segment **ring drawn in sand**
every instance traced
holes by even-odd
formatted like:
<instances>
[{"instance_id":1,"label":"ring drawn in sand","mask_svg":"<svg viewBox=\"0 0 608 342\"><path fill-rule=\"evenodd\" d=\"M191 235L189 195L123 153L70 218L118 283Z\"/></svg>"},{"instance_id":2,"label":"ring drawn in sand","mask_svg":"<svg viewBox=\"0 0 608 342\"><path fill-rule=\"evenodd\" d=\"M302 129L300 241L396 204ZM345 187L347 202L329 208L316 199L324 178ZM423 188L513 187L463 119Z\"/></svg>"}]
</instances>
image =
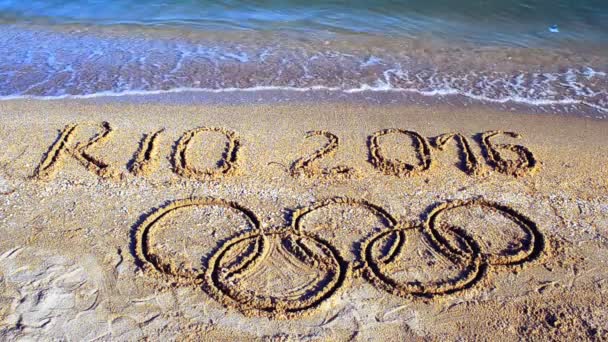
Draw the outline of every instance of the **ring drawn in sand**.
<instances>
[{"instance_id":1,"label":"ring drawn in sand","mask_svg":"<svg viewBox=\"0 0 608 342\"><path fill-rule=\"evenodd\" d=\"M327 143L322 147L318 149L308 156L300 158L293 162L290 171L291 175L295 177L301 175L308 177L322 176L325 177L335 177L350 178L354 172L353 168L346 166L340 165L329 168L322 168L318 166L318 164L322 158L335 154L339 146L339 138L333 133L326 131L309 131L305 137L306 139L317 136L322 136L327 139Z\"/></svg>"},{"instance_id":2,"label":"ring drawn in sand","mask_svg":"<svg viewBox=\"0 0 608 342\"><path fill-rule=\"evenodd\" d=\"M225 242L210 260L210 266L206 276L206 284L211 295L226 306L233 307L247 315L258 315L274 318L289 318L309 314L316 310L339 289L343 286L349 272L347 265L331 244L312 234L294 231L290 229L284 229L272 232L252 231Z\"/></svg>"},{"instance_id":3,"label":"ring drawn in sand","mask_svg":"<svg viewBox=\"0 0 608 342\"><path fill-rule=\"evenodd\" d=\"M92 150L107 142L109 139L113 130L108 122L103 122L100 124L71 124L66 126L60 134L58 138L51 146L39 165L35 170L34 177L40 180L49 180L57 173L66 158L71 156L77 160L88 170L103 178L117 179L121 177L121 173L109 164L91 154ZM85 125L91 125L99 127L102 131L85 143L79 142L74 144L72 141L74 136L80 127Z\"/></svg>"},{"instance_id":4,"label":"ring drawn in sand","mask_svg":"<svg viewBox=\"0 0 608 342\"><path fill-rule=\"evenodd\" d=\"M474 214L474 210L478 211L486 221L483 227L479 227L482 232L477 233L483 240L485 247L478 243L481 249L480 251L490 265L501 265L506 266L519 265L537 258L544 249L544 238L533 221L509 207L481 199L474 199L465 201L457 200L444 203L434 208L429 214L426 221L426 226L431 236L450 251L455 254L463 254L462 250L443 236L446 231L457 229L463 231L465 227L457 227L446 222L451 216L456 216L459 209ZM516 228L510 236L517 235L516 239L511 238L501 244L498 238L500 231L492 231L500 221L512 224ZM489 251L490 248L497 249L496 245L502 245L498 251ZM494 222L488 221L494 215Z\"/></svg>"},{"instance_id":5,"label":"ring drawn in sand","mask_svg":"<svg viewBox=\"0 0 608 342\"><path fill-rule=\"evenodd\" d=\"M347 197L334 197L297 210L293 213L291 227L295 231L301 232L304 231L313 232L327 240L332 240L343 255L347 255L351 251L355 261L359 261L359 256L357 252L360 244L359 240L379 230L389 229L395 226L397 222L385 209L379 206L362 199L355 199ZM330 224L322 221L329 221L331 218L319 221L314 219L315 214L326 215L333 213L322 210L327 209L333 209L337 207L345 207L351 209L362 209L367 214L372 214L374 220L371 222L362 222L356 218L356 214L351 214L346 218L342 216ZM308 225L309 221L313 225ZM396 240L396 244L401 243ZM353 246L343 246L349 244Z\"/></svg>"},{"instance_id":6,"label":"ring drawn in sand","mask_svg":"<svg viewBox=\"0 0 608 342\"><path fill-rule=\"evenodd\" d=\"M225 306L234 308L247 315L259 315L271 318L289 318L310 314L320 309L329 298L348 283L356 260L346 261L335 246L337 238L326 239L317 232L312 232L302 226L303 219L308 215L333 205L361 207L386 221L386 229L376 230L364 240L359 249L363 276L374 286L391 294L405 298L430 298L453 293L472 287L483 278L489 266L515 266L536 259L544 249L544 238L534 222L509 207L481 199L445 202L432 209L422 225L400 223L381 207L363 200L335 197L295 211L289 226L268 231L262 229L254 213L236 203L214 198L196 198L176 201L153 212L135 230L135 254L145 267L184 280L190 284L202 286L209 294ZM189 206L217 206L235 209L244 215L254 229L220 242L202 271L181 268L155 251L154 240L156 232L164 227L158 221L177 210ZM497 240L491 231L497 217L514 225L521 238L517 241L507 241L504 248L492 253L485 239ZM465 227L446 222L461 210L485 222L483 233L490 234L484 239Z\"/></svg>"},{"instance_id":7,"label":"ring drawn in sand","mask_svg":"<svg viewBox=\"0 0 608 342\"><path fill-rule=\"evenodd\" d=\"M401 177L407 177L417 175L431 168L432 162L431 151L427 139L421 135L414 131L410 131L401 129L384 129L373 134L369 139L369 147L370 161L373 166L385 174ZM418 161L417 165L404 162L398 159L389 159L385 156L385 152L381 146L381 138L391 134L402 134L412 138L413 146L416 152L416 157Z\"/></svg>"},{"instance_id":8,"label":"ring drawn in sand","mask_svg":"<svg viewBox=\"0 0 608 342\"><path fill-rule=\"evenodd\" d=\"M481 146L491 166L501 173L517 177L534 174L538 169L538 164L532 152L527 148L521 145L509 144L496 144L492 142L492 138L502 135L518 139L522 137L518 134L513 132L493 131L489 131L480 134ZM500 150L511 152L518 156L514 159L507 159Z\"/></svg>"},{"instance_id":9,"label":"ring drawn in sand","mask_svg":"<svg viewBox=\"0 0 608 342\"><path fill-rule=\"evenodd\" d=\"M182 176L198 180L205 180L233 174L236 172L238 166L237 159L238 153L240 146L240 140L235 132L223 128L205 127L202 127L185 132L179 140L173 156L174 169L176 173ZM188 156L189 148L193 138L197 135L206 132L213 132L223 134L227 139L226 149L223 151L221 159L217 163L218 167L201 169L195 167Z\"/></svg>"},{"instance_id":10,"label":"ring drawn in sand","mask_svg":"<svg viewBox=\"0 0 608 342\"><path fill-rule=\"evenodd\" d=\"M145 134L133 159L130 170L135 176L145 176L155 171L159 165L159 144L160 136L164 129L160 130L150 134Z\"/></svg>"},{"instance_id":11,"label":"ring drawn in sand","mask_svg":"<svg viewBox=\"0 0 608 342\"><path fill-rule=\"evenodd\" d=\"M436 137L434 140L434 146L440 151L444 150L445 147L451 140L455 141L460 150L462 161L462 168L468 175L479 175L483 173L483 168L477 157L471 148L469 140L463 135L459 133L447 133Z\"/></svg>"},{"instance_id":12,"label":"ring drawn in sand","mask_svg":"<svg viewBox=\"0 0 608 342\"><path fill-rule=\"evenodd\" d=\"M483 275L485 268L475 241L462 232L450 231L459 241L466 252L461 255L453 253L445 248L430 235L425 233L421 226L409 225L401 225L395 228L380 232L364 242L361 251L364 262L363 274L373 285L394 295L406 298L415 297L426 297L431 298L437 295L450 294L468 288L477 282ZM429 274L433 268L438 268L437 274ZM417 246L411 246L416 238ZM407 250L409 255L402 257Z\"/></svg>"},{"instance_id":13,"label":"ring drawn in sand","mask_svg":"<svg viewBox=\"0 0 608 342\"><path fill-rule=\"evenodd\" d=\"M137 259L144 264L144 267L154 269L163 274L180 277L183 280L198 282L202 275L202 272L197 272L190 269L185 269L170 260L164 259L155 248L155 234L164 227L159 221L164 218L175 214L180 209L190 207L211 207L209 206L230 208L240 212L254 229L259 229L259 221L252 212L236 203L214 198L194 198L190 199L177 200L152 212L142 223L138 225L135 231L135 252Z\"/></svg>"}]
</instances>

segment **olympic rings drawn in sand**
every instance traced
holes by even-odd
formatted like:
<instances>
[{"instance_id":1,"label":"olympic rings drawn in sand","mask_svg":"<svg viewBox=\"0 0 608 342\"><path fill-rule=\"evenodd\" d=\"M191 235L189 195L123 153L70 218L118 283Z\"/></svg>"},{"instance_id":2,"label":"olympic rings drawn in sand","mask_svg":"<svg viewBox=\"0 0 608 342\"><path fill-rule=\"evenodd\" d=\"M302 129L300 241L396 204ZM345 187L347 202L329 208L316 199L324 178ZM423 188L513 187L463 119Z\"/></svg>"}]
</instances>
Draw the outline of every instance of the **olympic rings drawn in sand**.
<instances>
[{"instance_id":1,"label":"olympic rings drawn in sand","mask_svg":"<svg viewBox=\"0 0 608 342\"><path fill-rule=\"evenodd\" d=\"M480 199L450 201L437 205L430 211L422 224L407 224L398 222L383 208L366 201L342 197L335 197L295 211L288 226L268 231L263 231L254 213L236 203L214 198L195 198L175 201L154 211L137 226L134 236L136 257L144 264L144 270L154 270L168 276L177 277L189 284L201 285L210 295L225 306L234 308L247 315L260 315L272 318L289 318L312 313L359 273L352 274L353 264L345 261L331 242L301 228L301 222L306 215L331 205L343 205L360 206L387 221L387 228L368 236L361 245L362 275L377 288L404 298L427 298L454 293L474 286L486 273L490 267L518 267L539 257L545 248L543 235L529 218L506 206ZM240 212L254 228L219 243L203 271L197 272L177 268L170 260L165 260L154 250L153 243L159 220L181 208L190 206L217 206L231 208ZM442 219L451 215L452 210L475 207L498 214L516 225L525 235L522 241L506 243L511 248L495 255L484 249L475 239L474 235L463 228L443 223ZM441 261L429 265L438 265L451 272L457 270L456 274L438 279L395 279L396 270L403 265L400 259L416 238L429 250L429 254ZM265 285L275 281L289 283L272 286ZM304 277L304 281L293 283L298 276ZM388 243L388 248L378 248Z\"/></svg>"},{"instance_id":2,"label":"olympic rings drawn in sand","mask_svg":"<svg viewBox=\"0 0 608 342\"><path fill-rule=\"evenodd\" d=\"M335 197L322 201L318 202L310 206L298 209L293 213L291 223L291 228L295 231L301 232L303 229L302 225L305 218L310 214L320 209L332 206L346 205L352 207L361 207L383 221L384 225L388 230L397 224L397 220L392 217L388 212L381 207L362 199L355 199L347 197ZM400 242L399 239L394 246L398 246Z\"/></svg>"},{"instance_id":3,"label":"olympic rings drawn in sand","mask_svg":"<svg viewBox=\"0 0 608 342\"><path fill-rule=\"evenodd\" d=\"M306 139L317 136L323 136L328 140L326 144L312 153L311 155L304 157L298 159L292 163L290 170L291 175L295 177L301 175L308 177L320 176L329 178L330 177L337 177L348 178L352 177L354 173L354 169L350 167L341 165L335 166L331 168L321 168L316 164L323 158L335 154L335 153L339 146L339 138L333 133L326 131L309 131L305 137Z\"/></svg>"},{"instance_id":4,"label":"olympic rings drawn in sand","mask_svg":"<svg viewBox=\"0 0 608 342\"><path fill-rule=\"evenodd\" d=\"M482 278L489 266L506 266L515 267L538 258L544 249L544 238L533 221L509 207L481 199L473 199L465 201L457 200L440 204L431 210L422 226L406 225L381 232L372 237L365 242L362 249L363 257L365 261L364 274L368 280L377 286L393 294L403 297L421 296L426 297L452 293L471 287ZM405 234L414 232L418 233L437 254L448 259L455 264L464 265L457 277L440 281L432 281L424 284L419 281L400 283L391 277L391 264L397 258L394 250L389 253L390 258L375 260L373 253L374 246L381 240L389 235L403 235L397 240L406 242L400 244L400 250L406 246L407 240ZM442 216L449 215L450 210L475 206L495 212L517 225L524 232L525 237L518 249L503 252L507 255L493 255L483 250L473 236L463 228L440 223ZM457 248L446 238L446 234L452 235L461 245Z\"/></svg>"},{"instance_id":5,"label":"olympic rings drawn in sand","mask_svg":"<svg viewBox=\"0 0 608 342\"><path fill-rule=\"evenodd\" d=\"M288 318L303 314L315 308L328 298L342 286L348 273L347 265L336 250L327 242L311 234L286 229L270 232L263 232L260 228L260 223L252 212L236 203L213 198L195 198L175 201L154 211L135 230L135 255L144 265L144 269L152 269L161 274L176 277L187 284L201 284L206 288L208 293L226 306L233 307L246 314ZM159 220L181 208L191 206L217 206L233 208L241 212L254 227L253 231L240 234L222 243L209 260L207 270L199 273L180 269L169 260L164 260L154 249L154 236L159 226ZM279 253L289 258L292 263L301 263L300 268L317 271L314 281L307 278L306 286L298 286L286 296L280 296L269 294L258 294L238 284L256 275L256 271L272 256ZM244 247L245 252L231 255L236 247ZM236 260L224 260L231 258Z\"/></svg>"},{"instance_id":6,"label":"olympic rings drawn in sand","mask_svg":"<svg viewBox=\"0 0 608 342\"><path fill-rule=\"evenodd\" d=\"M290 318L311 313L343 286L349 272L348 266L342 259L338 251L333 248L331 244L311 234L286 229L273 232L265 232L255 231L244 234L228 241L211 257L209 270L205 275L209 293L224 305L235 308L247 315L259 315L274 318ZM264 276L268 269L264 264L269 263L271 258L279 256L286 260L285 265L272 265L276 270L280 267L293 268L292 272L295 276L312 273L313 277L305 277L304 281L297 283L281 293L269 288L259 290L251 289L252 284L261 284L278 279L287 280L281 273ZM243 244L252 246L249 253L241 256L242 261L229 263L223 259L229 259L229 254L236 254L232 250Z\"/></svg>"},{"instance_id":7,"label":"olympic rings drawn in sand","mask_svg":"<svg viewBox=\"0 0 608 342\"><path fill-rule=\"evenodd\" d=\"M57 140L51 146L36 169L33 177L39 180L48 180L54 177L61 165L67 157L71 156L77 160L88 170L96 174L100 177L114 179L121 178L120 172L101 159L92 155L91 150L102 145L108 141L113 130L108 122L103 122L99 124L93 123L69 124L61 132ZM101 128L101 133L99 133L85 143L79 142L72 144L73 137L80 128L85 125L95 126Z\"/></svg>"},{"instance_id":8,"label":"olympic rings drawn in sand","mask_svg":"<svg viewBox=\"0 0 608 342\"><path fill-rule=\"evenodd\" d=\"M385 129L374 133L370 136L368 146L369 144L370 161L373 166L385 174L401 177L407 177L414 176L429 169L432 164L431 150L427 139L415 131L411 131L400 129ZM388 159L385 155L385 153L381 147L380 138L390 134L401 134L409 136L413 139L414 147L416 151L416 156L419 162L417 165L410 164L397 159Z\"/></svg>"},{"instance_id":9,"label":"olympic rings drawn in sand","mask_svg":"<svg viewBox=\"0 0 608 342\"><path fill-rule=\"evenodd\" d=\"M237 158L241 142L236 133L236 132L222 128L210 127L201 127L185 132L179 140L173 154L174 171L178 174L185 177L199 180L203 180L234 174L238 168ZM218 162L218 168L197 169L189 160L188 155L189 148L193 138L198 134L205 132L215 132L224 135L227 139L226 147L221 158Z\"/></svg>"},{"instance_id":10,"label":"olympic rings drawn in sand","mask_svg":"<svg viewBox=\"0 0 608 342\"><path fill-rule=\"evenodd\" d=\"M364 264L363 274L369 281L377 287L395 295L406 298L417 297L427 297L431 298L437 295L450 294L471 287L483 276L485 269L476 242L463 232L455 233L464 244L466 253L458 255L446 249L430 235L425 233L422 226L410 225L401 225L392 229L380 232L364 242L362 249ZM415 280L403 282L390 277L393 272L392 265L397 262L398 254L402 252L403 248L407 248L408 234L419 233L431 248L454 265L462 266L462 270L455 276L451 278L423 282L419 280ZM374 247L391 234L398 238L399 244L394 244L386 258L375 258L374 253Z\"/></svg>"},{"instance_id":11,"label":"olympic rings drawn in sand","mask_svg":"<svg viewBox=\"0 0 608 342\"><path fill-rule=\"evenodd\" d=\"M190 199L177 200L157 209L150 214L146 218L142 223L138 225L134 235L135 241L135 255L140 261L144 263L144 267L151 267L161 273L182 278L182 280L198 282L201 276L200 272L196 273L189 270L183 270L169 260L165 260L154 250L154 237L157 230L163 228L158 222L163 218L176 213L177 210L188 207L197 207L216 206L235 209L240 212L255 229L259 229L259 222L254 213L236 203L214 198L194 198Z\"/></svg>"},{"instance_id":12,"label":"olympic rings drawn in sand","mask_svg":"<svg viewBox=\"0 0 608 342\"><path fill-rule=\"evenodd\" d=\"M503 251L502 255L492 255L486 251L480 251L489 264L493 266L512 266L519 265L537 258L544 248L544 238L534 222L522 214L509 207L481 199L464 200L457 200L441 204L431 210L427 217L426 224L430 234L451 252L455 254L463 254L460 250L442 236L442 232L448 230L462 230L462 228L450 226L440 221L442 217L449 214L450 211L458 208L476 207L496 213L517 225L525 235L520 247L507 251Z\"/></svg>"}]
</instances>

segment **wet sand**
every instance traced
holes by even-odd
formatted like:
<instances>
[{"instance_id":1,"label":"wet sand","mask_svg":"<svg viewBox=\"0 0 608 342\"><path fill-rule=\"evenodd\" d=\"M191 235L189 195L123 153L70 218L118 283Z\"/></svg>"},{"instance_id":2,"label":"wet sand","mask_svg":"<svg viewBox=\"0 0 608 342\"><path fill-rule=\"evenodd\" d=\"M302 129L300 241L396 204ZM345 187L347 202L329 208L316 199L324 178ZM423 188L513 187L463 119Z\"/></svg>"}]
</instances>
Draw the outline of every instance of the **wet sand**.
<instances>
[{"instance_id":1,"label":"wet sand","mask_svg":"<svg viewBox=\"0 0 608 342\"><path fill-rule=\"evenodd\" d=\"M607 283L608 191L608 121L566 116L500 112L481 107L468 108L345 104L238 105L232 106L24 100L0 102L0 292L0 336L4 339L29 338L33 339L168 340L356 340L453 339L503 340L600 339L608 337Z\"/></svg>"}]
</instances>

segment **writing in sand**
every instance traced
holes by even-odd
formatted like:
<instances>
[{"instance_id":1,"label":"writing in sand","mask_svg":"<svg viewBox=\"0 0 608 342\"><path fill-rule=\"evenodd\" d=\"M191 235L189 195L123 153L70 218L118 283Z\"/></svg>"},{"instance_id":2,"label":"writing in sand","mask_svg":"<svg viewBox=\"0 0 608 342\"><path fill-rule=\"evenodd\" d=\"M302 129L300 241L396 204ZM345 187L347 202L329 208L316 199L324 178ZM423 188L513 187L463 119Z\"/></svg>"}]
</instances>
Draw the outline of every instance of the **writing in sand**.
<instances>
[{"instance_id":1,"label":"writing in sand","mask_svg":"<svg viewBox=\"0 0 608 342\"><path fill-rule=\"evenodd\" d=\"M533 153L525 146L509 143L498 143L493 140L499 137L520 139L520 134L503 131L487 131L468 137L460 133L446 133L430 138L425 137L415 131L395 128L381 130L371 134L367 140L368 160L378 172L389 176L410 177L422 174L433 166L436 154L440 152L449 144L456 144L460 154L460 169L470 175L480 175L492 170L515 177L530 175L538 171L538 163ZM104 149L104 145L112 139L114 129L107 121L98 123L78 123L65 126L43 156L34 173L34 178L44 181L51 180L61 169L65 162L76 161L89 171L102 178L113 179L125 178L129 174L144 177L158 169L161 152L158 142L164 138L164 129L144 134L138 146L133 147L135 152L132 159L127 164L128 172L121 172L118 167L95 155ZM242 171L240 165L242 140L238 133L229 129L218 127L199 127L185 132L177 140L169 154L173 172L186 178L203 181L229 176ZM305 138L319 137L325 140L315 151L287 163L286 171L294 177L350 178L357 174L357 169L347 165L339 165L331 167L320 167L320 161L338 152L340 145L340 138L331 132L321 130L307 132ZM214 135L222 137L225 141L223 150L217 152L219 159L212 167L202 167L194 161L193 141L206 135ZM389 156L386 140L397 137L410 141L397 148L408 149L413 159L406 161ZM93 128L95 132L92 136L85 139L76 138L78 131ZM475 153L471 146L473 140L480 145L482 157Z\"/></svg>"}]
</instances>

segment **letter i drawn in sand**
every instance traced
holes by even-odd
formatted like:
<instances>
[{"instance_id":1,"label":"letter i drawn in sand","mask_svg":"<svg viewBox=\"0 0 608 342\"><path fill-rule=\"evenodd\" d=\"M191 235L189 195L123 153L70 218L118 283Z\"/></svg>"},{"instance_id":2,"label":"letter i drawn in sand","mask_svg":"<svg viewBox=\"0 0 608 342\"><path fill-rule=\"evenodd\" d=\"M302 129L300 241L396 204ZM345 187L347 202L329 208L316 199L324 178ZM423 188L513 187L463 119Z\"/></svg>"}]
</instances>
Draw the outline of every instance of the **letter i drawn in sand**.
<instances>
[{"instance_id":1,"label":"letter i drawn in sand","mask_svg":"<svg viewBox=\"0 0 608 342\"><path fill-rule=\"evenodd\" d=\"M135 154L133 159L129 168L132 173L137 176L145 176L155 171L159 165L159 151L160 137L164 130L164 128L153 133L145 134L140 144L139 148Z\"/></svg>"}]
</instances>

